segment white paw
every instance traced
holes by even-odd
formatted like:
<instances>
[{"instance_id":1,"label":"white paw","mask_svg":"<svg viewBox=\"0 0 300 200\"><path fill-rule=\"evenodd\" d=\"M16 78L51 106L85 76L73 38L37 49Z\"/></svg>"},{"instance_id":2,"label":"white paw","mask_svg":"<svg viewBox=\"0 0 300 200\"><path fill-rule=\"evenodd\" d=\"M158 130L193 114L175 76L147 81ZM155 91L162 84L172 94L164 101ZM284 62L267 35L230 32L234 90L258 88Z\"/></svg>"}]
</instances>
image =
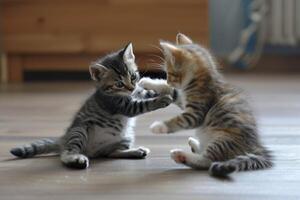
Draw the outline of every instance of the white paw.
<instances>
[{"instance_id":1,"label":"white paw","mask_svg":"<svg viewBox=\"0 0 300 200\"><path fill-rule=\"evenodd\" d=\"M160 121L156 121L150 125L150 129L152 133L159 134L169 133L168 132L168 128L165 124L165 123Z\"/></svg>"},{"instance_id":2,"label":"white paw","mask_svg":"<svg viewBox=\"0 0 300 200\"><path fill-rule=\"evenodd\" d=\"M138 83L139 86L147 90L153 90L154 88L153 84L152 83L153 80L149 78L145 77L141 79Z\"/></svg>"},{"instance_id":3,"label":"white paw","mask_svg":"<svg viewBox=\"0 0 300 200\"><path fill-rule=\"evenodd\" d=\"M145 77L144 76L138 83L139 86L147 90L152 90L159 94L163 95L166 94L171 94L172 89L171 88L167 83L166 80L160 79L152 79Z\"/></svg>"},{"instance_id":4,"label":"white paw","mask_svg":"<svg viewBox=\"0 0 300 200\"><path fill-rule=\"evenodd\" d=\"M184 163L182 164L186 163L187 159L187 158L184 151L180 149L174 149L170 151L170 155L173 160L177 163Z\"/></svg>"},{"instance_id":5,"label":"white paw","mask_svg":"<svg viewBox=\"0 0 300 200\"><path fill-rule=\"evenodd\" d=\"M199 141L192 137L189 137L188 142L189 146L190 146L193 153L199 153L200 151L200 147L199 149L200 144Z\"/></svg>"}]
</instances>

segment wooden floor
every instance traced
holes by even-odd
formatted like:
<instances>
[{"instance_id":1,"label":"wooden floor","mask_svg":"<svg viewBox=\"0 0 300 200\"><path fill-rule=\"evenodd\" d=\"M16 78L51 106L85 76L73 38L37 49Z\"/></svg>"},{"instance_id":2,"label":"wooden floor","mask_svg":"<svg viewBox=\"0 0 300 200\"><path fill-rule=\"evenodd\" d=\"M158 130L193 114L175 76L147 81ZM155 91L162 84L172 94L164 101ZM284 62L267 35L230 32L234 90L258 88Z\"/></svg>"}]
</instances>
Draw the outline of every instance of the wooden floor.
<instances>
[{"instance_id":1,"label":"wooden floor","mask_svg":"<svg viewBox=\"0 0 300 200\"><path fill-rule=\"evenodd\" d=\"M264 142L274 152L276 165L273 169L261 171L237 173L232 175L230 179L216 179L209 176L206 172L195 171L176 164L169 157L169 150L173 148L187 148L187 138L194 133L189 131L170 136L156 136L149 133L148 125L155 120L164 119L177 113L178 109L172 106L140 117L136 128L137 144L149 147L152 152L146 160L93 160L89 169L80 171L67 169L63 167L57 157L44 157L22 160L15 159L8 153L11 147L44 137L55 137L60 136L68 125L73 114L81 103L91 91L92 86L86 83L50 84L34 84L1 86L0 101L0 200L7 200L20 199L24 200L63 199L81 200L96 199L157 199L195 199L199 200L224 199L256 199L281 199L300 199L300 75L286 76L279 76L231 75L227 79L244 89L248 93L258 119L260 131Z\"/></svg>"}]
</instances>

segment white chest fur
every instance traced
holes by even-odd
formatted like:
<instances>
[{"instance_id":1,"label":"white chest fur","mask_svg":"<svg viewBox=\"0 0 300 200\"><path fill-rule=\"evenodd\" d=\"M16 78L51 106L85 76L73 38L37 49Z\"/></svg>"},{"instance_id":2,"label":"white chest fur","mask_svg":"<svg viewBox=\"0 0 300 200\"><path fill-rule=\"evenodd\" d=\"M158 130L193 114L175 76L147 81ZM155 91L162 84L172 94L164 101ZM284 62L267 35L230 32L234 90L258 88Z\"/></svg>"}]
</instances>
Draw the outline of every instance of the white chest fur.
<instances>
[{"instance_id":1,"label":"white chest fur","mask_svg":"<svg viewBox=\"0 0 300 200\"><path fill-rule=\"evenodd\" d=\"M98 154L102 149L109 148L117 143L122 141L127 140L134 142L134 133L133 129L135 124L135 118L131 118L121 117L120 120L121 123L123 128L120 132L115 129L110 127L106 127L104 128L96 125L92 128L90 129L89 134L87 152L87 154L91 157L95 156L96 152Z\"/></svg>"}]
</instances>

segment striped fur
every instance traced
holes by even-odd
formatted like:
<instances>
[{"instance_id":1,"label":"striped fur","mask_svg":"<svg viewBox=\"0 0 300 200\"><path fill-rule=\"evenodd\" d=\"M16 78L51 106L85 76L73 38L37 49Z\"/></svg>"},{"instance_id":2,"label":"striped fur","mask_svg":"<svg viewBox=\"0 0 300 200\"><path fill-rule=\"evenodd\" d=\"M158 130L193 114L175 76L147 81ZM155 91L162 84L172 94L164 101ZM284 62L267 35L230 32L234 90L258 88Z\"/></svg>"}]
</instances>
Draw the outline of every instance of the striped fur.
<instances>
[{"instance_id":1,"label":"striped fur","mask_svg":"<svg viewBox=\"0 0 300 200\"><path fill-rule=\"evenodd\" d=\"M182 99L181 102L184 108L181 114L168 120L155 122L151 126L151 131L157 134L172 133L187 129L196 129L196 135L198 140L190 138L189 143L193 152L187 152L177 149L171 151L171 156L175 161L197 169L208 169L212 175L219 176L224 176L235 171L241 171L267 168L272 166L270 153L263 147L258 137L255 119L245 98L240 91L226 83L222 76L217 69L217 65L209 52L204 48L192 42L189 38L182 34L178 34L177 39L177 44L162 42L161 43L165 57L165 65L167 73L167 82L155 81L148 79L141 80L141 85L145 88L154 90L159 93L171 94L175 87Z\"/></svg>"},{"instance_id":2,"label":"striped fur","mask_svg":"<svg viewBox=\"0 0 300 200\"><path fill-rule=\"evenodd\" d=\"M147 91L135 84L139 80L139 75L134 60L134 56L131 43L123 49L117 52L108 55L91 64L90 69L91 76L96 84L96 90L85 102L75 116L71 124L64 135L58 141L52 141L48 139L44 139L22 147L18 147L11 150L12 154L21 158L36 156L34 155L57 152L60 153L61 161L68 167L82 169L87 168L89 164L89 158L102 157L125 158L143 158L149 153L148 149L143 147L133 148L134 138L133 132L134 120L135 116L161 108L168 106L173 101L169 95L159 96L154 91Z\"/></svg>"},{"instance_id":3,"label":"striped fur","mask_svg":"<svg viewBox=\"0 0 300 200\"><path fill-rule=\"evenodd\" d=\"M56 153L60 152L59 151L59 146L56 140L48 139L41 139L30 144L22 146L22 147L13 148L10 152L14 155L21 158L27 158L32 157L39 154Z\"/></svg>"}]
</instances>

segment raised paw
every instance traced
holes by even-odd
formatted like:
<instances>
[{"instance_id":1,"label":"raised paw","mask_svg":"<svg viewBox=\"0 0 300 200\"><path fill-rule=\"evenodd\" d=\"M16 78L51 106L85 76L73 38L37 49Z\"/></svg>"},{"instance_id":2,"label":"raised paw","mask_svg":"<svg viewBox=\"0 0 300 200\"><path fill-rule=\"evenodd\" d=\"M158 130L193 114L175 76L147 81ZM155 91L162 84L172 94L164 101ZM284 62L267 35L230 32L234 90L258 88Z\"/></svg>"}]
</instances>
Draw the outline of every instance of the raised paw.
<instances>
[{"instance_id":1,"label":"raised paw","mask_svg":"<svg viewBox=\"0 0 300 200\"><path fill-rule=\"evenodd\" d=\"M158 97L158 94L153 90L144 90L145 94L144 97L147 98L153 98Z\"/></svg>"},{"instance_id":2,"label":"raised paw","mask_svg":"<svg viewBox=\"0 0 300 200\"><path fill-rule=\"evenodd\" d=\"M171 94L171 87L167 84L166 80L160 79L152 79L147 77L143 77L138 83L139 86L147 90L153 90L157 93L161 95L167 94Z\"/></svg>"},{"instance_id":3,"label":"raised paw","mask_svg":"<svg viewBox=\"0 0 300 200\"><path fill-rule=\"evenodd\" d=\"M163 134L168 133L168 128L165 124L165 123L160 121L156 121L150 125L150 129L152 133L159 134Z\"/></svg>"},{"instance_id":4,"label":"raised paw","mask_svg":"<svg viewBox=\"0 0 300 200\"><path fill-rule=\"evenodd\" d=\"M138 83L139 86L147 90L152 90L154 89L154 85L152 84L153 80L147 77L143 77L145 78L140 79Z\"/></svg>"},{"instance_id":5,"label":"raised paw","mask_svg":"<svg viewBox=\"0 0 300 200\"><path fill-rule=\"evenodd\" d=\"M188 142L189 146L191 147L191 151L194 153L200 153L200 150L199 145L200 147L199 141L192 137L189 137Z\"/></svg>"},{"instance_id":6,"label":"raised paw","mask_svg":"<svg viewBox=\"0 0 300 200\"><path fill-rule=\"evenodd\" d=\"M85 156L81 154L70 154L68 155L62 155L62 162L68 167L78 169L83 169L88 168L89 164L89 159Z\"/></svg>"},{"instance_id":7,"label":"raised paw","mask_svg":"<svg viewBox=\"0 0 300 200\"><path fill-rule=\"evenodd\" d=\"M131 95L133 95L131 96L139 99L148 98L154 98L158 96L160 96L153 90L146 90L139 86L140 87L136 87L134 91L133 91Z\"/></svg>"},{"instance_id":8,"label":"raised paw","mask_svg":"<svg viewBox=\"0 0 300 200\"><path fill-rule=\"evenodd\" d=\"M170 155L173 160L177 163L185 164L187 160L187 158L184 151L180 149L174 149L170 151Z\"/></svg>"}]
</instances>

